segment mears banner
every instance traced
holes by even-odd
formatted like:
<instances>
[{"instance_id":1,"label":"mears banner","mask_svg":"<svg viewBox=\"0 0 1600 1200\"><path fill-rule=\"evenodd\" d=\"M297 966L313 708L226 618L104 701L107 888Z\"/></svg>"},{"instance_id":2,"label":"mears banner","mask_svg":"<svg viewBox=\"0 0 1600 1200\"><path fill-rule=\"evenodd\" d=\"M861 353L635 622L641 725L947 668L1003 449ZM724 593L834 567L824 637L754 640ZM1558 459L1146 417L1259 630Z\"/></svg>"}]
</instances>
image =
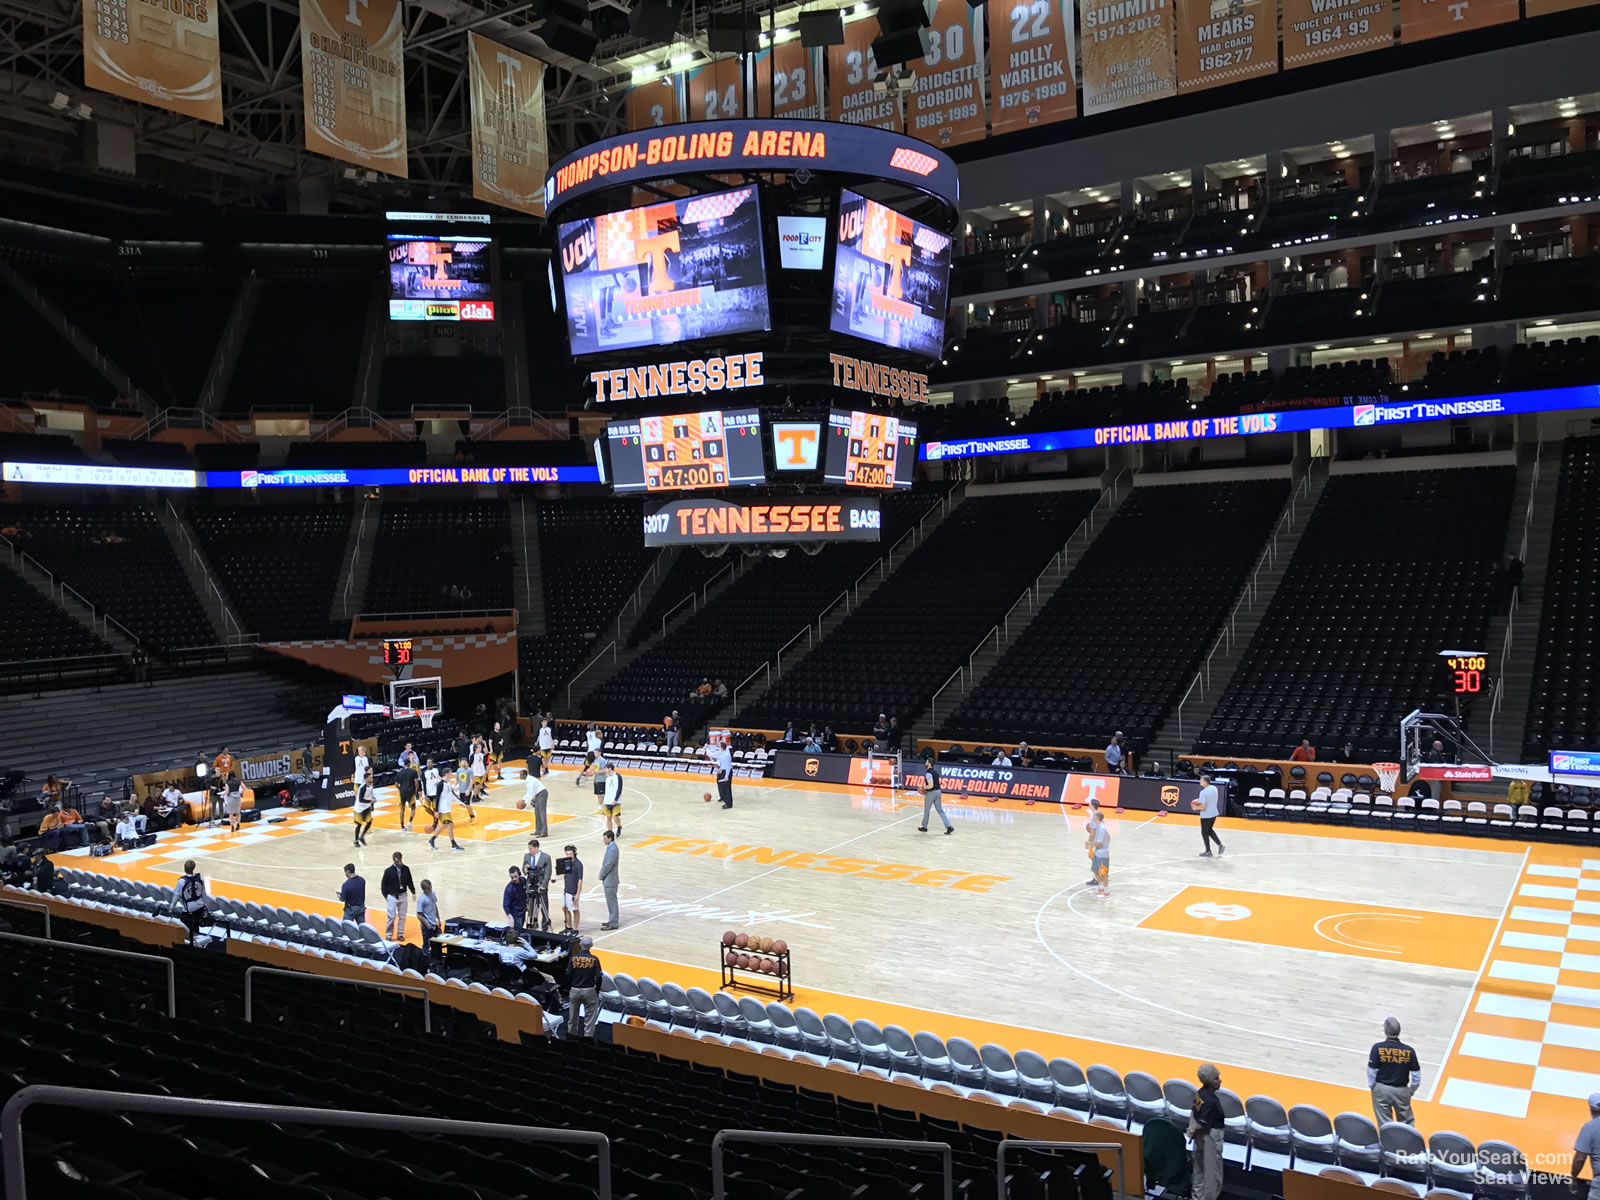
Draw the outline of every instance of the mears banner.
<instances>
[{"instance_id":1,"label":"mears banner","mask_svg":"<svg viewBox=\"0 0 1600 1200\"><path fill-rule=\"evenodd\" d=\"M992 104L992 130L995 135L1077 116L1076 93L1072 71L1074 59L1072 14L1069 0L989 0L989 51Z\"/></svg>"},{"instance_id":2,"label":"mears banner","mask_svg":"<svg viewBox=\"0 0 1600 1200\"><path fill-rule=\"evenodd\" d=\"M981 39L978 10L963 0L939 0L929 31L929 51L915 68L916 80L912 92L907 96L906 131L914 136L942 147L982 139L986 136Z\"/></svg>"},{"instance_id":3,"label":"mears banner","mask_svg":"<svg viewBox=\"0 0 1600 1200\"><path fill-rule=\"evenodd\" d=\"M1170 0L1083 0L1079 7L1081 21L1082 81L1085 114L1111 111L1176 95L1174 16Z\"/></svg>"},{"instance_id":4,"label":"mears banner","mask_svg":"<svg viewBox=\"0 0 1600 1200\"><path fill-rule=\"evenodd\" d=\"M301 0L301 51L307 149L323 155L404 178L408 176L404 86L402 8L399 0Z\"/></svg>"},{"instance_id":5,"label":"mears banner","mask_svg":"<svg viewBox=\"0 0 1600 1200\"><path fill-rule=\"evenodd\" d=\"M222 117L217 0L83 0L84 84L91 88L220 125Z\"/></svg>"},{"instance_id":6,"label":"mears banner","mask_svg":"<svg viewBox=\"0 0 1600 1200\"><path fill-rule=\"evenodd\" d=\"M871 48L872 43L879 35L879 24L874 16L846 25L843 44L828 47L830 120L856 125L867 125L898 132L901 126L898 92L879 93L873 85L881 74Z\"/></svg>"},{"instance_id":7,"label":"mears banner","mask_svg":"<svg viewBox=\"0 0 1600 1200\"><path fill-rule=\"evenodd\" d=\"M1179 92L1190 93L1278 71L1277 0L1235 0L1220 6L1212 0L1177 0L1177 69Z\"/></svg>"},{"instance_id":8,"label":"mears banner","mask_svg":"<svg viewBox=\"0 0 1600 1200\"><path fill-rule=\"evenodd\" d=\"M544 105L544 63L472 32L469 37L469 63L472 119L473 195L479 199L537 216L544 216L544 179L549 166Z\"/></svg>"},{"instance_id":9,"label":"mears banner","mask_svg":"<svg viewBox=\"0 0 1600 1200\"><path fill-rule=\"evenodd\" d=\"M782 118L820 120L824 118L820 49L805 48L797 39L779 45L773 50L763 50L756 56L754 73L756 112L759 117L777 116Z\"/></svg>"}]
</instances>

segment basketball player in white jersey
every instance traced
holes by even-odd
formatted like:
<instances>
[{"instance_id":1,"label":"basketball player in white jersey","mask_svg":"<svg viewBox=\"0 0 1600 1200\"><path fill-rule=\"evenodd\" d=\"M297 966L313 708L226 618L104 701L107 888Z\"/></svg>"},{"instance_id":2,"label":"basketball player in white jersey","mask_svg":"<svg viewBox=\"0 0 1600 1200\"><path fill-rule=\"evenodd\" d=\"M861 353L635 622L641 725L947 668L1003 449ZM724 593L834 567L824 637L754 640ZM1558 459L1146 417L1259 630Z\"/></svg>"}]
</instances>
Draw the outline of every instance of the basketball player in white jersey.
<instances>
[{"instance_id":1,"label":"basketball player in white jersey","mask_svg":"<svg viewBox=\"0 0 1600 1200\"><path fill-rule=\"evenodd\" d=\"M354 762L353 775L353 784L358 794L368 779L370 772L370 761L364 749L358 747Z\"/></svg>"},{"instance_id":2,"label":"basketball player in white jersey","mask_svg":"<svg viewBox=\"0 0 1600 1200\"><path fill-rule=\"evenodd\" d=\"M539 754L547 771L553 756L554 744L553 728L549 720L542 719L538 733L537 745Z\"/></svg>"},{"instance_id":3,"label":"basketball player in white jersey","mask_svg":"<svg viewBox=\"0 0 1600 1200\"><path fill-rule=\"evenodd\" d=\"M441 827L449 834L451 851L459 851L464 849L455 841L453 810L456 794L454 780L447 775L441 780L438 804L436 830ZM436 849L436 832L429 837L429 849Z\"/></svg>"},{"instance_id":4,"label":"basketball player in white jersey","mask_svg":"<svg viewBox=\"0 0 1600 1200\"><path fill-rule=\"evenodd\" d=\"M372 826L375 814L375 788L370 781L362 784L357 788L354 810L354 818L355 828L354 845L360 847L366 845L366 838Z\"/></svg>"},{"instance_id":5,"label":"basketball player in white jersey","mask_svg":"<svg viewBox=\"0 0 1600 1200\"><path fill-rule=\"evenodd\" d=\"M488 764L488 749L481 736L473 739L470 758L471 794L473 802L482 800L487 786Z\"/></svg>"},{"instance_id":6,"label":"basketball player in white jersey","mask_svg":"<svg viewBox=\"0 0 1600 1200\"><path fill-rule=\"evenodd\" d=\"M434 834L438 827L438 802L441 786L441 774L431 757L427 759L424 775L424 806L430 818L429 834Z\"/></svg>"},{"instance_id":7,"label":"basketball player in white jersey","mask_svg":"<svg viewBox=\"0 0 1600 1200\"><path fill-rule=\"evenodd\" d=\"M620 838L622 832L620 803L623 787L621 774L612 766L608 764L602 770L599 782L603 787L601 798L601 810L604 817L606 830L612 831L616 838Z\"/></svg>"}]
</instances>

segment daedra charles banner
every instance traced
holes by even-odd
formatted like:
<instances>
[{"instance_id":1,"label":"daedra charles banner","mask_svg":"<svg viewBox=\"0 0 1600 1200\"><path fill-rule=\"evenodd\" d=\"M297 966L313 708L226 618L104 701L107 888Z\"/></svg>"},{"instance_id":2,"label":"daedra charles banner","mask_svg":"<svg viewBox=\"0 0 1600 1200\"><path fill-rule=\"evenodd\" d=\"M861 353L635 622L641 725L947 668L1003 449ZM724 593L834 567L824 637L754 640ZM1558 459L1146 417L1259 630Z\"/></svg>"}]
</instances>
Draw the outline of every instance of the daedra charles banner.
<instances>
[{"instance_id":1,"label":"daedra charles banner","mask_svg":"<svg viewBox=\"0 0 1600 1200\"><path fill-rule=\"evenodd\" d=\"M1393 20L1391 7L1387 0L1280 0L1281 11L1283 67L1289 69L1384 48L1393 45Z\"/></svg>"},{"instance_id":2,"label":"daedra charles banner","mask_svg":"<svg viewBox=\"0 0 1600 1200\"><path fill-rule=\"evenodd\" d=\"M1276 73L1278 67L1277 0L1230 0L1219 16L1213 0L1177 0L1177 42L1178 82L1180 93L1191 93L1261 75Z\"/></svg>"},{"instance_id":3,"label":"daedra charles banner","mask_svg":"<svg viewBox=\"0 0 1600 1200\"><path fill-rule=\"evenodd\" d=\"M929 51L919 64L913 62L916 78L913 91L907 96L906 131L916 137L943 147L983 139L986 135L985 108L982 87L983 77L978 10L963 0L939 0L929 32Z\"/></svg>"},{"instance_id":4,"label":"daedra charles banner","mask_svg":"<svg viewBox=\"0 0 1600 1200\"><path fill-rule=\"evenodd\" d=\"M737 58L727 58L684 72L684 88L687 101L688 121L729 120L744 117L744 88Z\"/></svg>"},{"instance_id":5,"label":"daedra charles banner","mask_svg":"<svg viewBox=\"0 0 1600 1200\"><path fill-rule=\"evenodd\" d=\"M681 122L678 94L678 75L669 75L651 82L632 87L627 94L626 105L629 130L635 132Z\"/></svg>"},{"instance_id":6,"label":"daedra charles banner","mask_svg":"<svg viewBox=\"0 0 1600 1200\"><path fill-rule=\"evenodd\" d=\"M794 543L829 541L878 541L881 533L881 514L877 498L853 498L834 500L735 502L716 499L679 499L648 510L643 517L644 546Z\"/></svg>"},{"instance_id":7,"label":"daedra charles banner","mask_svg":"<svg viewBox=\"0 0 1600 1200\"><path fill-rule=\"evenodd\" d=\"M992 130L995 135L1077 116L1076 93L1073 75L1072 17L1068 0L990 0L985 6L989 15L990 88L992 97Z\"/></svg>"},{"instance_id":8,"label":"daedra charles banner","mask_svg":"<svg viewBox=\"0 0 1600 1200\"><path fill-rule=\"evenodd\" d=\"M1080 5L1084 114L1111 111L1176 95L1174 16L1168 0L1088 0Z\"/></svg>"},{"instance_id":9,"label":"daedra charles banner","mask_svg":"<svg viewBox=\"0 0 1600 1200\"><path fill-rule=\"evenodd\" d=\"M805 47L797 40L782 43L773 50L764 50L757 55L754 69L756 110L759 117L820 120L824 118L820 50Z\"/></svg>"},{"instance_id":10,"label":"daedra charles banner","mask_svg":"<svg viewBox=\"0 0 1600 1200\"><path fill-rule=\"evenodd\" d=\"M880 35L877 18L866 18L845 26L843 44L829 46L829 63L830 119L849 124L868 125L897 132L901 131L901 119L897 92L879 93L872 87L880 72L870 45Z\"/></svg>"},{"instance_id":11,"label":"daedra charles banner","mask_svg":"<svg viewBox=\"0 0 1600 1200\"><path fill-rule=\"evenodd\" d=\"M1401 0L1401 42L1407 44L1517 20L1520 16L1519 0Z\"/></svg>"},{"instance_id":12,"label":"daedra charles banner","mask_svg":"<svg viewBox=\"0 0 1600 1200\"><path fill-rule=\"evenodd\" d=\"M473 33L468 37L472 125L473 193L476 198L537 216L545 214L544 185L548 164L543 82L545 63Z\"/></svg>"},{"instance_id":13,"label":"daedra charles banner","mask_svg":"<svg viewBox=\"0 0 1600 1200\"><path fill-rule=\"evenodd\" d=\"M301 0L301 44L306 146L310 150L360 167L376 169L405 179L408 175L403 58L403 21L400 0L370 0L366 4L343 0Z\"/></svg>"},{"instance_id":14,"label":"daedra charles banner","mask_svg":"<svg viewBox=\"0 0 1600 1200\"><path fill-rule=\"evenodd\" d=\"M87 87L220 125L222 108L217 0L83 0L84 83Z\"/></svg>"}]
</instances>

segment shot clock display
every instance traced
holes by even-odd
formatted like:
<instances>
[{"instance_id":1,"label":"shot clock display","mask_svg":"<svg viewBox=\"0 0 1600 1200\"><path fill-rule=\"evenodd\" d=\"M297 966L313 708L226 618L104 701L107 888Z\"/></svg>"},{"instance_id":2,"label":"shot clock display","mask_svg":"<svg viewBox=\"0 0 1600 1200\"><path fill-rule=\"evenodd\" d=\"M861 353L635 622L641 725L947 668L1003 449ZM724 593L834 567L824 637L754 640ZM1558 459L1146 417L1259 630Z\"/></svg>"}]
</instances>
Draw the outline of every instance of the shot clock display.
<instances>
[{"instance_id":1,"label":"shot clock display","mask_svg":"<svg viewBox=\"0 0 1600 1200\"><path fill-rule=\"evenodd\" d=\"M612 422L607 425L607 447L613 488L617 493L689 491L758 484L766 480L760 416L756 408L641 417Z\"/></svg>"},{"instance_id":2,"label":"shot clock display","mask_svg":"<svg viewBox=\"0 0 1600 1200\"><path fill-rule=\"evenodd\" d=\"M1440 652L1441 669L1443 673L1446 693L1460 699L1475 696L1488 690L1486 678L1487 656L1481 651L1448 650Z\"/></svg>"},{"instance_id":3,"label":"shot clock display","mask_svg":"<svg viewBox=\"0 0 1600 1200\"><path fill-rule=\"evenodd\" d=\"M413 665L413 638L385 638L382 643L383 663L392 670L396 670Z\"/></svg>"}]
</instances>

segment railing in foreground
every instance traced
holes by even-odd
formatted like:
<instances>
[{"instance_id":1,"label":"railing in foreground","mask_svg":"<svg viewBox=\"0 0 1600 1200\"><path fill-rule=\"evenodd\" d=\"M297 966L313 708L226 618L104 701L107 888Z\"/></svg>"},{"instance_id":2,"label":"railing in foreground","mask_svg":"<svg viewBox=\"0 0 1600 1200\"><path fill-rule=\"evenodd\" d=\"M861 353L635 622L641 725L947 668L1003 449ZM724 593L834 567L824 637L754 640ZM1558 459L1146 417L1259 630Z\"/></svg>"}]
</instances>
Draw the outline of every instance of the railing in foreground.
<instances>
[{"instance_id":1,"label":"railing in foreground","mask_svg":"<svg viewBox=\"0 0 1600 1200\"><path fill-rule=\"evenodd\" d=\"M169 1018L176 1018L175 962L169 957L114 949L71 942L63 942L17 934L0 932L0 940L48 946L53 949L76 953L91 953L131 960L156 963L165 969L167 977L167 1014ZM7 1190L7 1196L21 1195Z\"/></svg>"},{"instance_id":2,"label":"railing in foreground","mask_svg":"<svg viewBox=\"0 0 1600 1200\"><path fill-rule=\"evenodd\" d=\"M44 914L44 941L52 940L51 911L50 906L44 903L25 899L10 895L0 895L0 904L9 905L13 907L39 911Z\"/></svg>"},{"instance_id":3,"label":"railing in foreground","mask_svg":"<svg viewBox=\"0 0 1600 1200\"><path fill-rule=\"evenodd\" d=\"M420 995L423 999L424 1033L432 1034L431 1011L431 1000L428 990L422 986L382 980L361 980L251 965L245 972L244 997L244 1019L246 1023L253 1023L253 979L258 975L270 975L324 983L372 988Z\"/></svg>"},{"instance_id":4,"label":"railing in foreground","mask_svg":"<svg viewBox=\"0 0 1600 1200\"><path fill-rule=\"evenodd\" d=\"M3 1152L3 1176L7 1200L27 1200L22 1138L22 1117L28 1108L39 1105L116 1113L136 1112L168 1117L258 1121L335 1128L365 1128L449 1138L482 1137L533 1143L561 1143L594 1146L598 1156L598 1200L612 1200L610 1139L598 1132L327 1109L260 1104L35 1085L18 1090L0 1111L0 1148Z\"/></svg>"},{"instance_id":5,"label":"railing in foreground","mask_svg":"<svg viewBox=\"0 0 1600 1200\"><path fill-rule=\"evenodd\" d=\"M1113 1151L1116 1158L1117 1185L1115 1194L1126 1196L1126 1173L1123 1147L1118 1143L1063 1142L1025 1139L1005 1139L999 1143L996 1154L997 1186L996 1196L1006 1196L1005 1174L1006 1162L1009 1153L1018 1150L1030 1150L1047 1151L1066 1150L1095 1153L1102 1151Z\"/></svg>"},{"instance_id":6,"label":"railing in foreground","mask_svg":"<svg viewBox=\"0 0 1600 1200\"><path fill-rule=\"evenodd\" d=\"M712 1141L712 1200L726 1200L726 1186L723 1163L724 1147L731 1142L744 1142L764 1145L815 1146L856 1149L907 1151L940 1155L944 1200L954 1200L953 1148L945 1142L899 1139L855 1137L736 1129L718 1131Z\"/></svg>"}]
</instances>

